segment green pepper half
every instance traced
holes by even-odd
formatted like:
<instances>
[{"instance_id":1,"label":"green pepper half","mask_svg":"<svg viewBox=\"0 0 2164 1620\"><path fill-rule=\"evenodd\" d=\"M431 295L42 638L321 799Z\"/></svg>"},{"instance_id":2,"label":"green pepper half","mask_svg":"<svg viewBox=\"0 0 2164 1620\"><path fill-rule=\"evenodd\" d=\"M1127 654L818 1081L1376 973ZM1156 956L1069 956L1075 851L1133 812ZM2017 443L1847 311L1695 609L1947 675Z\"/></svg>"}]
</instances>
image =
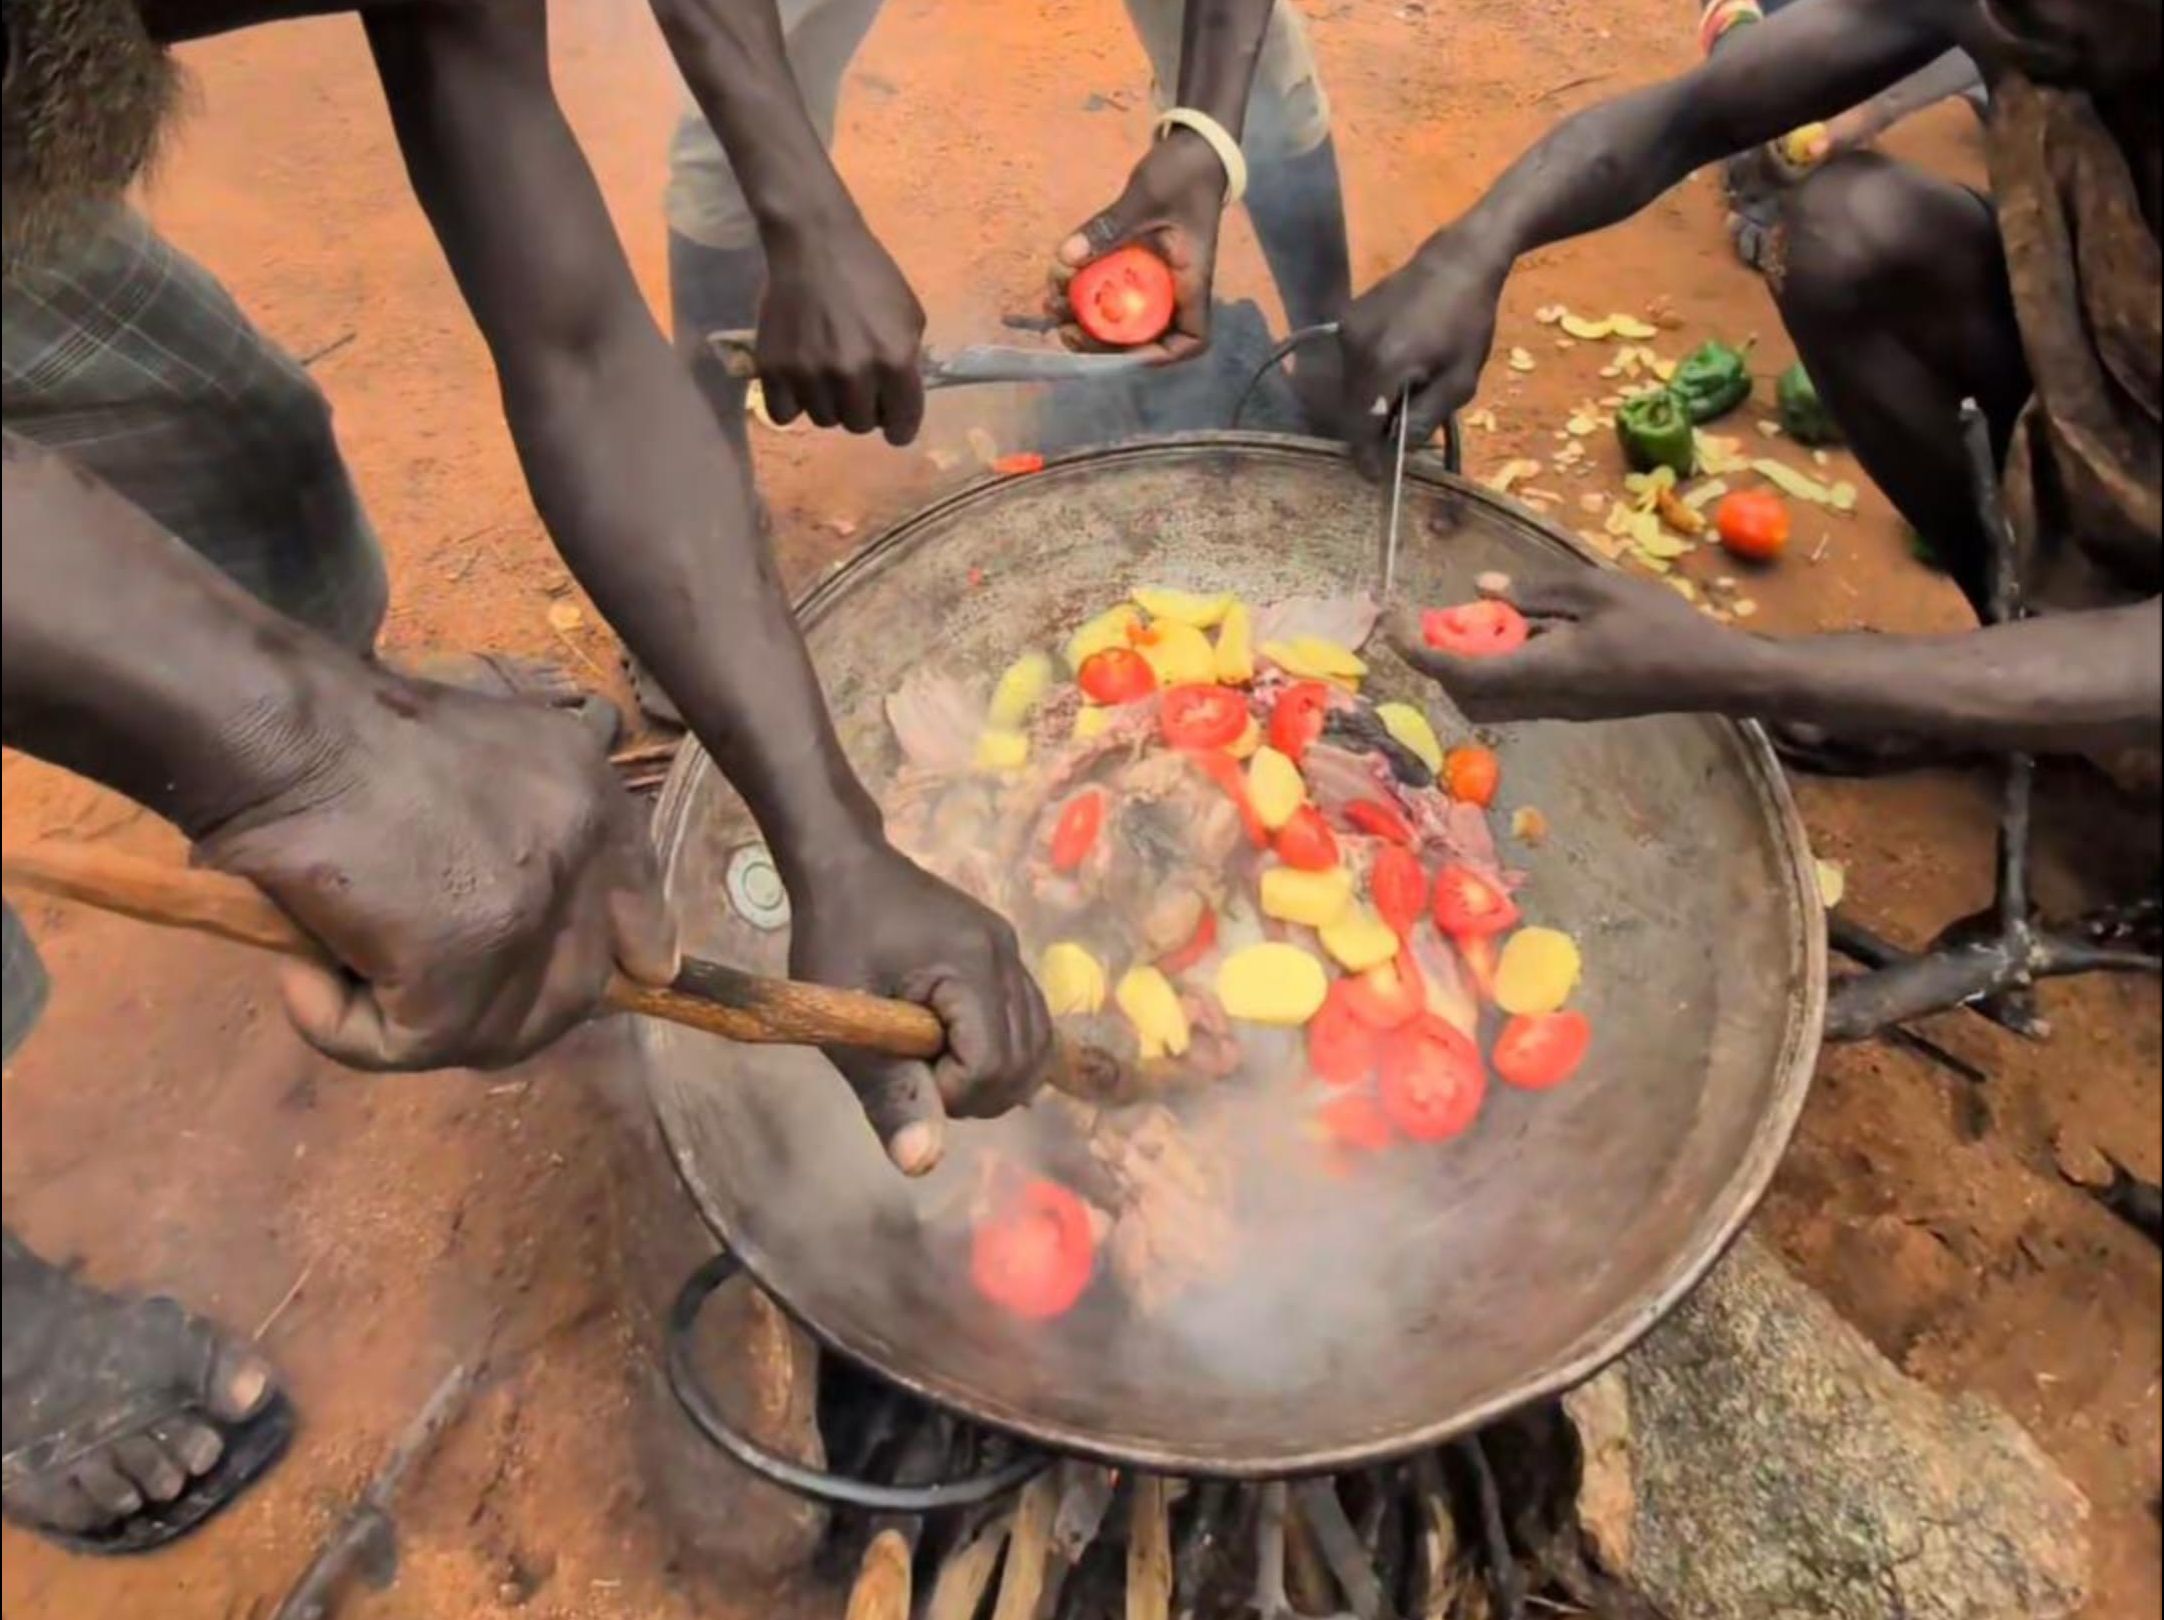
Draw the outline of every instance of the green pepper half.
<instances>
[{"instance_id":1,"label":"green pepper half","mask_svg":"<svg viewBox=\"0 0 2164 1620\"><path fill-rule=\"evenodd\" d=\"M1672 388L1631 398L1616 410L1617 435L1631 469L1644 474L1664 465L1673 469L1679 478L1690 476L1695 464L1695 428L1688 406Z\"/></svg>"},{"instance_id":2,"label":"green pepper half","mask_svg":"<svg viewBox=\"0 0 2164 1620\"><path fill-rule=\"evenodd\" d=\"M1821 446L1841 443L1842 435L1838 423L1823 402L1812 379L1799 361L1782 374L1777 385L1777 402L1780 422L1787 435L1797 443L1807 446Z\"/></svg>"},{"instance_id":3,"label":"green pepper half","mask_svg":"<svg viewBox=\"0 0 2164 1620\"><path fill-rule=\"evenodd\" d=\"M1711 339L1679 363L1670 385L1684 402L1694 422L1703 424L1721 417L1748 400L1752 390L1752 380L1745 351Z\"/></svg>"}]
</instances>

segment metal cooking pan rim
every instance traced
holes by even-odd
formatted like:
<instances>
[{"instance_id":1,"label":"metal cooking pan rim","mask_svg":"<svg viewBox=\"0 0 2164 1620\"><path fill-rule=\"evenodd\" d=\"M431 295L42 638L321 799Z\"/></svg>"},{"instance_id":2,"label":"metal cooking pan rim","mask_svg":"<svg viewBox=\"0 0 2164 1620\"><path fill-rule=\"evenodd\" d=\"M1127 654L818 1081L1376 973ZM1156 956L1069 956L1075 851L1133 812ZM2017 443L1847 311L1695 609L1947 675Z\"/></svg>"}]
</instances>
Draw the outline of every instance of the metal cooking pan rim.
<instances>
[{"instance_id":1,"label":"metal cooking pan rim","mask_svg":"<svg viewBox=\"0 0 2164 1620\"><path fill-rule=\"evenodd\" d=\"M1791 941L1802 982L1794 985L1774 1096L1737 1171L1713 1201L1700 1231L1654 1293L1582 1334L1580 1351L1521 1387L1467 1407L1452 1417L1373 1438L1283 1455L1248 1458L1203 1457L1151 1443L1112 1444L1097 1436L882 1364L875 1346L846 1343L793 1306L768 1257L718 1219L703 1196L689 1150L675 1143L665 1109L654 1108L673 1162L700 1219L783 1311L825 1349L866 1368L917 1398L1037 1446L1099 1463L1185 1477L1256 1481L1343 1472L1431 1449L1534 1403L1575 1389L1630 1351L1698 1286L1739 1237L1764 1199L1806 1104L1820 1052L1827 996L1828 946L1808 833L1772 744L1757 723L1709 720L1729 737L1786 857L1787 877L1802 937ZM1348 457L1342 445L1294 434L1203 430L1051 455L1037 477L1083 463L1104 465L1192 450L1244 450L1340 464ZM923 529L1011 480L992 475L947 493L881 532L797 601L797 616L808 631L838 599ZM667 873L704 775L715 768L704 750L692 745L680 750L655 806L652 831ZM1566 532L1522 508L1511 507L1508 516L1562 553L1589 566L1614 567ZM1473 481L1437 470L1426 456L1407 463L1407 482L1493 504L1497 498Z\"/></svg>"}]
</instances>

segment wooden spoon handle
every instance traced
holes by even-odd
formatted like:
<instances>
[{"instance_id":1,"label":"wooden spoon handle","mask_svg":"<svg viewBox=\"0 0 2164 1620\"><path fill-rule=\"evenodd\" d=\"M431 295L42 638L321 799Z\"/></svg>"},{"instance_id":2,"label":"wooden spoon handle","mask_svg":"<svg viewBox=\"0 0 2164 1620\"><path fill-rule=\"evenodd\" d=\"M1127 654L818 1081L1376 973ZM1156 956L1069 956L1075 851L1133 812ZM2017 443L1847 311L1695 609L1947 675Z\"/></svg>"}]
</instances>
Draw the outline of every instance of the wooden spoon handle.
<instances>
[{"instance_id":1,"label":"wooden spoon handle","mask_svg":"<svg viewBox=\"0 0 2164 1620\"><path fill-rule=\"evenodd\" d=\"M662 988L616 977L607 991L608 1005L747 1043L852 1046L905 1058L930 1059L945 1048L944 1029L937 1016L921 1005L857 992L757 976L715 963L687 959L674 986ZM0 857L0 874L9 884L163 927L192 931L290 957L321 962L322 948L262 891L244 879L60 840L9 843Z\"/></svg>"}]
</instances>

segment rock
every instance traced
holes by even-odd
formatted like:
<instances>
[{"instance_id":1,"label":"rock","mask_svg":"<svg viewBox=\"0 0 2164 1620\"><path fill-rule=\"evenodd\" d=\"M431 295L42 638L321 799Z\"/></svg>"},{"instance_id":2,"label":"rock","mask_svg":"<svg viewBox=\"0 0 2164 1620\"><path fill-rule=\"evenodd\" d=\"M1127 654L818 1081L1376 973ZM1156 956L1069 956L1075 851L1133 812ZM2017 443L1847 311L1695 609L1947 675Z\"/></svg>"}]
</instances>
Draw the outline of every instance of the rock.
<instances>
[{"instance_id":1,"label":"rock","mask_svg":"<svg viewBox=\"0 0 2164 1620\"><path fill-rule=\"evenodd\" d=\"M1582 1509L1597 1554L1627 1560L1615 1573L1678 1620L2049 1620L2077 1613L2086 1598L2089 1564L2087 1499L2000 1408L1974 1397L1945 1398L1903 1375L1762 1245L1746 1238L1683 1306L1637 1350L1569 1403L1588 1457Z\"/></svg>"}]
</instances>

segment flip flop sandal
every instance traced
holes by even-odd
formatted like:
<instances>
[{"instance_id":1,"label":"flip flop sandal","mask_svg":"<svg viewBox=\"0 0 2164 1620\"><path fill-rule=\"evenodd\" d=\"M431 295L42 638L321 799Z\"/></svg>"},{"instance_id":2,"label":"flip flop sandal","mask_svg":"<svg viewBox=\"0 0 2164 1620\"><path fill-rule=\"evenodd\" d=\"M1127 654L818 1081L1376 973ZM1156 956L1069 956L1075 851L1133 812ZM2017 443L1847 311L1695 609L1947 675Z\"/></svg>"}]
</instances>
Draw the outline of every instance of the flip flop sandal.
<instances>
[{"instance_id":1,"label":"flip flop sandal","mask_svg":"<svg viewBox=\"0 0 2164 1620\"><path fill-rule=\"evenodd\" d=\"M1818 727L1799 723L1773 723L1765 729L1783 765L1805 774L1854 779L1871 779L1933 768L1969 764L1986 757L1978 752L1914 738L1850 739L1831 734Z\"/></svg>"},{"instance_id":2,"label":"flip flop sandal","mask_svg":"<svg viewBox=\"0 0 2164 1620\"><path fill-rule=\"evenodd\" d=\"M202 1405L168 1397L131 1403L103 1421L28 1444L0 1459L0 1478L8 1486L49 1475L118 1440L188 1414L217 1428L226 1445L218 1461L208 1472L193 1477L171 1503L145 1501L139 1510L104 1532L70 1533L11 1512L6 1517L26 1530L71 1551L98 1557L130 1556L160 1549L188 1535L237 1499L285 1454L296 1428L295 1409L283 1391L274 1391L260 1410L240 1423L225 1423L202 1416Z\"/></svg>"}]
</instances>

